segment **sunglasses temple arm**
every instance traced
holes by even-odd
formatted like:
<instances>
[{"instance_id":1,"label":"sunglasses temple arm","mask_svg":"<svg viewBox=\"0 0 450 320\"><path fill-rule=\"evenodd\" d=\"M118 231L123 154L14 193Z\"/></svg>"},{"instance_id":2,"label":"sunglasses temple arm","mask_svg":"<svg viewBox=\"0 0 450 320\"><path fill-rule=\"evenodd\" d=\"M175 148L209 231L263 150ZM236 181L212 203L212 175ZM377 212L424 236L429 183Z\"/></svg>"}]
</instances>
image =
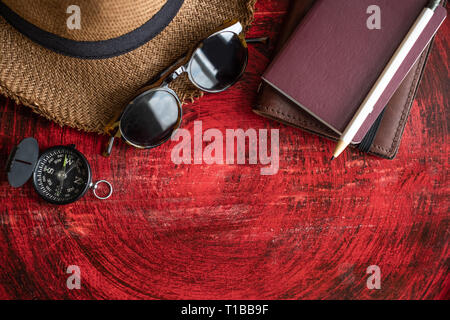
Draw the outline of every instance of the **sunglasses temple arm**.
<instances>
[{"instance_id":1,"label":"sunglasses temple arm","mask_svg":"<svg viewBox=\"0 0 450 320\"><path fill-rule=\"evenodd\" d=\"M111 155L114 144L115 138L113 135L112 137L110 137L109 141L102 155L105 157L109 157Z\"/></svg>"},{"instance_id":2,"label":"sunglasses temple arm","mask_svg":"<svg viewBox=\"0 0 450 320\"><path fill-rule=\"evenodd\" d=\"M250 38L246 39L246 42L249 44L269 44L270 40L270 38L268 37L261 37L259 38Z\"/></svg>"}]
</instances>

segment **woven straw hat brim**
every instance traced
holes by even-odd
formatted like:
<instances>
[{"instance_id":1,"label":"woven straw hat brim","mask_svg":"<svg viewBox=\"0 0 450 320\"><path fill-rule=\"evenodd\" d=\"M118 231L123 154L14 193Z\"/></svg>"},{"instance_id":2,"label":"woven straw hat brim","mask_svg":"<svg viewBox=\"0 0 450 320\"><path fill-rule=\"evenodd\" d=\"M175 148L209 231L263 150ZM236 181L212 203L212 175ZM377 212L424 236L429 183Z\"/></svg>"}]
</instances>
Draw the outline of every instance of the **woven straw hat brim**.
<instances>
[{"instance_id":1,"label":"woven straw hat brim","mask_svg":"<svg viewBox=\"0 0 450 320\"><path fill-rule=\"evenodd\" d=\"M179 12L168 26L149 42L128 53L107 59L81 59L58 54L35 43L20 33L0 17L0 93L30 107L39 114L55 122L89 132L103 133L103 128L117 112L121 110L140 88L184 53L226 21L232 19L238 19L247 29L253 17L253 11L256 0L185 0ZM186 77L181 77L175 81L172 87L179 95L182 100L198 96L200 92L188 82Z\"/></svg>"},{"instance_id":2,"label":"woven straw hat brim","mask_svg":"<svg viewBox=\"0 0 450 320\"><path fill-rule=\"evenodd\" d=\"M165 5L176 6L179 0L75 0L0 0L8 8L19 15L22 19L43 30L52 34L60 36L66 39L81 41L96 41L105 40L118 37L130 32L142 26L156 14L162 10ZM80 21L80 29L74 30L67 28L66 22L68 18L67 11L74 13L74 4L79 8L82 18Z\"/></svg>"}]
</instances>

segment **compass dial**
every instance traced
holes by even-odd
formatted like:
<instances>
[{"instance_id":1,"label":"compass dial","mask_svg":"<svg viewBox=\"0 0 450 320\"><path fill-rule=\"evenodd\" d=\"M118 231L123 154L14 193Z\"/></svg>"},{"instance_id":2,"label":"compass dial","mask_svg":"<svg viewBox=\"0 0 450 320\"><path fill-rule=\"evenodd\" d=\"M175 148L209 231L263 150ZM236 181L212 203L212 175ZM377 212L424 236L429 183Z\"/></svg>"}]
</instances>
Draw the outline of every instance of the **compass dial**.
<instances>
[{"instance_id":1,"label":"compass dial","mask_svg":"<svg viewBox=\"0 0 450 320\"><path fill-rule=\"evenodd\" d=\"M83 196L89 188L91 181L91 170L89 164L86 159L82 154L72 147L58 146L47 150L39 158L34 171L33 178L33 183L35 188L39 195L49 202L56 204L66 204L74 202Z\"/></svg>"}]
</instances>

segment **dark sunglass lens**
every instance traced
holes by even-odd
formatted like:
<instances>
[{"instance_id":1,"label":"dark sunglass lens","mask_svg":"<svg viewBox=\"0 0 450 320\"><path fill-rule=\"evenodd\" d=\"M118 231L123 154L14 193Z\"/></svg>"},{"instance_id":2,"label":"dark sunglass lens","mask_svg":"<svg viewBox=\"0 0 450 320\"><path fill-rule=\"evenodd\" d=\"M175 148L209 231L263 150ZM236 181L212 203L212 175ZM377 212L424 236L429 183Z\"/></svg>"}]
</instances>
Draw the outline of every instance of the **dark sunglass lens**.
<instances>
[{"instance_id":1,"label":"dark sunglass lens","mask_svg":"<svg viewBox=\"0 0 450 320\"><path fill-rule=\"evenodd\" d=\"M226 89L237 81L242 74L247 64L248 56L248 51L237 35L231 32L223 32L207 39L203 42L201 48L197 49L194 53L190 63L189 72L191 79L197 86L206 91L221 91Z\"/></svg>"},{"instance_id":2,"label":"dark sunglass lens","mask_svg":"<svg viewBox=\"0 0 450 320\"><path fill-rule=\"evenodd\" d=\"M120 124L120 128L123 138L132 144L139 147L146 148L156 146L167 140L178 127L181 121L181 107L179 102L174 93L161 89L146 92L139 96L129 104L121 118Z\"/></svg>"}]
</instances>

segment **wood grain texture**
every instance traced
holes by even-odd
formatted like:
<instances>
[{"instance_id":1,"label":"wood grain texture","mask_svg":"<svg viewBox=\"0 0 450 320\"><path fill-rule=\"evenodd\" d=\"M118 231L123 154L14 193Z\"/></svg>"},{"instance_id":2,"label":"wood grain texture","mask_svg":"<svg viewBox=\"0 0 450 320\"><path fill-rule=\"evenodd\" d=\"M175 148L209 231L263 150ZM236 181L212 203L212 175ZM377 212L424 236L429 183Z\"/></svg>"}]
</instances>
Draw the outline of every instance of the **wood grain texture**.
<instances>
[{"instance_id":1,"label":"wood grain texture","mask_svg":"<svg viewBox=\"0 0 450 320\"><path fill-rule=\"evenodd\" d=\"M269 62L270 48L255 46L250 47L250 65L242 81L225 93L207 96L185 107L184 127L192 131L194 120L202 120L204 129L217 128L224 132L228 128L280 129L280 172L274 176L260 176L258 165L175 165L169 160L174 141L152 151L138 151L120 142L111 159L101 158L100 153L105 139L68 128L62 128L35 115L28 109L0 97L0 163L4 163L13 145L25 137L34 136L39 142L42 150L57 144L75 144L89 159L96 179L105 178L113 183L116 192L110 200L100 201L89 194L73 205L55 207L40 200L29 183L17 190L9 187L1 164L0 200L0 298L7 299L350 299L448 299L450 286L448 241L449 237L449 83L448 62L450 27L447 20L439 32L396 161L386 161L350 150L330 165L329 159L334 143L256 116L251 111L261 74ZM250 36L276 35L286 12L288 0L260 0ZM65 270L70 264L81 267L81 290L67 290ZM366 268L371 265L379 265L382 273L381 290L368 290Z\"/></svg>"}]
</instances>

